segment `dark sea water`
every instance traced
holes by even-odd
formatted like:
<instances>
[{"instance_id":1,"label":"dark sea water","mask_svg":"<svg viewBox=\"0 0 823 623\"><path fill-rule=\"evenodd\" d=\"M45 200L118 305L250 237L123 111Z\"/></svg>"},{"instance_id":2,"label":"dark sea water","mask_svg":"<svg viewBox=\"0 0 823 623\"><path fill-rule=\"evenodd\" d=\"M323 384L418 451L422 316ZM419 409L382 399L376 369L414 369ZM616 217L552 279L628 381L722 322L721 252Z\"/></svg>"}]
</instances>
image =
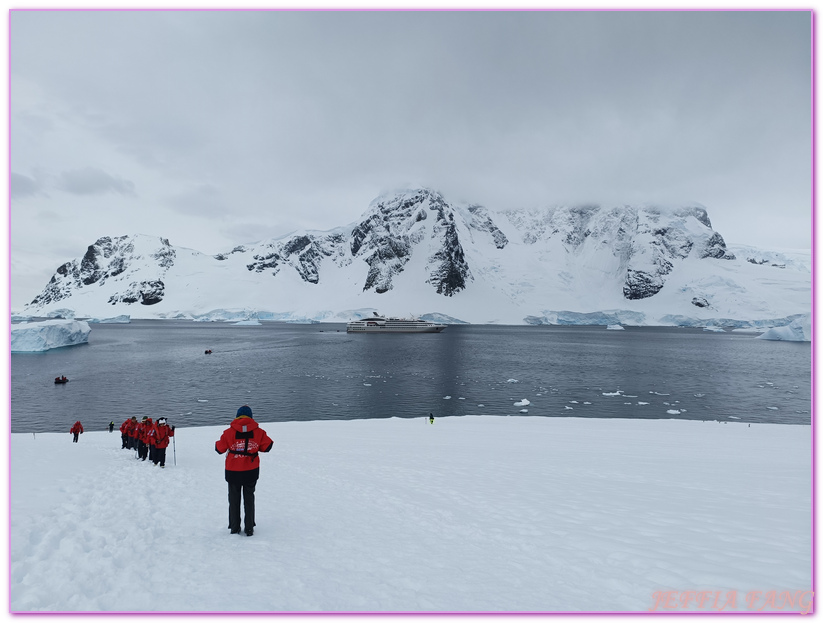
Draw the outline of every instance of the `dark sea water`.
<instances>
[{"instance_id":1,"label":"dark sea water","mask_svg":"<svg viewBox=\"0 0 823 623\"><path fill-rule=\"evenodd\" d=\"M666 418L797 424L808 425L811 420L811 344L759 340L751 333L712 333L697 329L648 327L609 332L605 327L452 325L440 334L349 335L342 324L296 325L273 323L249 326L181 321L134 321L130 324L93 324L88 344L31 354L11 355L11 432L65 432L79 418L88 430L103 430L112 419L117 428L127 416L165 416L177 426L224 425L232 419L239 405L249 404L259 422L368 418L450 416L475 414L529 417ZM55 386L53 378L65 374L71 382ZM529 406L514 406L525 398Z\"/></svg>"}]
</instances>

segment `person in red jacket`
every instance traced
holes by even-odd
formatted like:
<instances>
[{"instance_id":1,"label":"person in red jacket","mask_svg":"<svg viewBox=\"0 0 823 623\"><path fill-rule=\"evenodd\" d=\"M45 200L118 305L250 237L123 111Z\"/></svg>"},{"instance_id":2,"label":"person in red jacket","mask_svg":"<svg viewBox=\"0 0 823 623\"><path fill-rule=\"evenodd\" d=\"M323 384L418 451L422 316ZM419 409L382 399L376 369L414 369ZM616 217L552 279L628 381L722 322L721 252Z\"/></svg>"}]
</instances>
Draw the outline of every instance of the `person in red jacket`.
<instances>
[{"instance_id":1,"label":"person in red jacket","mask_svg":"<svg viewBox=\"0 0 823 623\"><path fill-rule=\"evenodd\" d=\"M229 528L232 534L240 534L240 509L241 491L244 504L244 515L245 535L252 536L255 523L255 515L254 494L256 483L259 477L259 452L269 452L274 443L252 418L252 410L247 404L238 409L236 417L215 444L215 448L218 454L227 453L225 465L225 478L228 484L229 514Z\"/></svg>"},{"instance_id":2,"label":"person in red jacket","mask_svg":"<svg viewBox=\"0 0 823 623\"><path fill-rule=\"evenodd\" d=\"M133 416L130 421L127 431L128 441L128 448L136 450L137 448L137 434L138 424L136 416Z\"/></svg>"},{"instance_id":3,"label":"person in red jacket","mask_svg":"<svg viewBox=\"0 0 823 623\"><path fill-rule=\"evenodd\" d=\"M78 442L79 433L81 435L84 431L81 423L78 419L70 429L70 433L73 434L73 442Z\"/></svg>"},{"instance_id":4,"label":"person in red jacket","mask_svg":"<svg viewBox=\"0 0 823 623\"><path fill-rule=\"evenodd\" d=\"M165 467L165 462L166 448L168 447L170 438L174 436L175 426L168 426L166 418L162 417L158 419L153 431L153 448L152 461L154 465L160 465L161 469Z\"/></svg>"},{"instance_id":5,"label":"person in red jacket","mask_svg":"<svg viewBox=\"0 0 823 623\"><path fill-rule=\"evenodd\" d=\"M120 429L121 435L122 445L121 449L126 449L128 446L128 435L127 433L129 425L132 419L128 418L121 424Z\"/></svg>"}]
</instances>

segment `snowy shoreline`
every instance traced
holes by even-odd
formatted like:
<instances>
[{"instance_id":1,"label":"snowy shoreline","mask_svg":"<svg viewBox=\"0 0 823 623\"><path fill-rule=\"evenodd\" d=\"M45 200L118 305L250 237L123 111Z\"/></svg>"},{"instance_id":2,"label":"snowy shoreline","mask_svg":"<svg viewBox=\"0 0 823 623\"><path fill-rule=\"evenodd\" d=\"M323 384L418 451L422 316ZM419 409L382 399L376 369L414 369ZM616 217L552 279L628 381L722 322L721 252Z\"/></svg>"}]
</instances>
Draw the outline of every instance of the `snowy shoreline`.
<instances>
[{"instance_id":1,"label":"snowy shoreline","mask_svg":"<svg viewBox=\"0 0 823 623\"><path fill-rule=\"evenodd\" d=\"M118 433L90 432L73 445L67 433L11 434L10 611L205 612L644 612L655 606L661 591L736 591L736 610L746 611L745 595L753 591L801 592L811 590L811 428L766 424L751 425L677 420L623 420L470 416L436 419L404 419L261 423L276 443L270 455L263 458L257 492L257 527L252 538L228 534L223 460L212 448L223 427L179 428L165 471L134 459L133 452L121 450ZM240 601L227 589L239 577L246 597Z\"/></svg>"}]
</instances>

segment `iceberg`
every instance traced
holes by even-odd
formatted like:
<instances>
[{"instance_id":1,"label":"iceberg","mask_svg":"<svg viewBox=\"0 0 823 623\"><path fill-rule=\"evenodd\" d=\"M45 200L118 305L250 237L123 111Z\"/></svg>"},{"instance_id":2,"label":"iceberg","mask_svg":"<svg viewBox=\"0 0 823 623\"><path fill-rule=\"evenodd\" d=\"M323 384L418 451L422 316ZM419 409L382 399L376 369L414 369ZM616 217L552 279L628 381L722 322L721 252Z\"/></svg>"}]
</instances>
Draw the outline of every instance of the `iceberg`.
<instances>
[{"instance_id":1,"label":"iceberg","mask_svg":"<svg viewBox=\"0 0 823 623\"><path fill-rule=\"evenodd\" d=\"M115 317L101 319L95 318L91 318L86 321L89 323L114 324L130 324L130 315L120 315Z\"/></svg>"},{"instance_id":2,"label":"iceberg","mask_svg":"<svg viewBox=\"0 0 823 623\"><path fill-rule=\"evenodd\" d=\"M807 314L797 318L787 325L769 329L755 339L790 341L811 341L811 315Z\"/></svg>"},{"instance_id":3,"label":"iceberg","mask_svg":"<svg viewBox=\"0 0 823 623\"><path fill-rule=\"evenodd\" d=\"M55 348L80 344L88 342L88 337L91 329L86 321L66 320L56 320L51 320L15 325L11 326L11 352L41 352Z\"/></svg>"},{"instance_id":4,"label":"iceberg","mask_svg":"<svg viewBox=\"0 0 823 623\"><path fill-rule=\"evenodd\" d=\"M47 316L48 318L57 319L72 319L76 316L74 310L65 308L59 308L61 309L54 310L48 313Z\"/></svg>"}]
</instances>

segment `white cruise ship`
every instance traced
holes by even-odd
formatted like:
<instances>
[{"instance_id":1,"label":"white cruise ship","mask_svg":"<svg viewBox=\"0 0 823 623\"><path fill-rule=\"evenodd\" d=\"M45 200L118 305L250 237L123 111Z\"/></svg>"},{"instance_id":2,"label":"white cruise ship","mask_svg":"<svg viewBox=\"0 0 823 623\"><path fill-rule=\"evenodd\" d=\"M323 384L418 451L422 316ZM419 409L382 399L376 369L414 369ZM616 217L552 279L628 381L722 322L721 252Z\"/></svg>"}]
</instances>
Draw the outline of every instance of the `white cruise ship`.
<instances>
[{"instance_id":1,"label":"white cruise ship","mask_svg":"<svg viewBox=\"0 0 823 623\"><path fill-rule=\"evenodd\" d=\"M430 333L434 332L438 333L444 330L447 325L430 322L418 319L406 319L386 317L380 316L375 313L373 317L358 320L347 323L347 332L384 333L395 333L399 332L410 333Z\"/></svg>"}]
</instances>

